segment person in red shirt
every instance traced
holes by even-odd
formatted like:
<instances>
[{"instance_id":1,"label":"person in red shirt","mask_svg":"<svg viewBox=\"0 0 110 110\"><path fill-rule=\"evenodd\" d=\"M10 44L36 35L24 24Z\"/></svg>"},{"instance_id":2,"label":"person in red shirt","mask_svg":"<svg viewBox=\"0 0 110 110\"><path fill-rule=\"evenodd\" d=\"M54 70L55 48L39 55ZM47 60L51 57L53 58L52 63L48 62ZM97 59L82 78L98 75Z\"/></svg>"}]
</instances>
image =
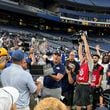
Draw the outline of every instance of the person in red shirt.
<instances>
[{"instance_id":1,"label":"person in red shirt","mask_svg":"<svg viewBox=\"0 0 110 110\"><path fill-rule=\"evenodd\" d=\"M98 63L100 56L96 54L94 54L92 58L93 58L93 62L94 64L92 73L91 82L92 91L93 99L93 109L95 109L98 103L99 105L100 102L100 98L102 91L102 89L101 84L104 72L103 70L104 68L99 64Z\"/></svg>"},{"instance_id":2,"label":"person in red shirt","mask_svg":"<svg viewBox=\"0 0 110 110\"><path fill-rule=\"evenodd\" d=\"M76 79L77 85L76 84L75 95L75 102L74 102L76 105L76 109L78 110L82 110L80 109L84 106L86 106L87 110L91 110L90 94L91 93L89 83L89 74L91 70L92 72L92 65L93 67L92 58L90 52L89 46L87 41L86 38L85 34L82 34L81 38L83 42L79 42L78 55L79 55L80 65L80 69ZM83 44L84 43L85 50L85 54L84 56L82 50L83 46Z\"/></svg>"}]
</instances>

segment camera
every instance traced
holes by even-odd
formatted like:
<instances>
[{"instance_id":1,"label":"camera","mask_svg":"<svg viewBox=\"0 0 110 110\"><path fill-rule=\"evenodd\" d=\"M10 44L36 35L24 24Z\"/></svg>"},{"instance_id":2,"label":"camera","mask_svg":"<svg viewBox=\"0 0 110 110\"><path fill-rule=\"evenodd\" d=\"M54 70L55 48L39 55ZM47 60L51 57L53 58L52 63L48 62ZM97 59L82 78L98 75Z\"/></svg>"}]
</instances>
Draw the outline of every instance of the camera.
<instances>
[{"instance_id":1,"label":"camera","mask_svg":"<svg viewBox=\"0 0 110 110\"><path fill-rule=\"evenodd\" d=\"M79 32L80 38L79 37L78 42L83 42L83 39L82 41L81 37L84 33L85 36L87 36L87 31L81 31Z\"/></svg>"},{"instance_id":2,"label":"camera","mask_svg":"<svg viewBox=\"0 0 110 110\"><path fill-rule=\"evenodd\" d=\"M79 44L79 42L83 42L83 39L82 41L81 37L84 33L86 37L87 35L87 31L83 31L81 30L77 33L75 33L73 37L75 38L72 40L73 45L74 44Z\"/></svg>"},{"instance_id":3,"label":"camera","mask_svg":"<svg viewBox=\"0 0 110 110\"><path fill-rule=\"evenodd\" d=\"M67 70L71 71L73 69L71 67L67 66L67 68L66 66Z\"/></svg>"},{"instance_id":4,"label":"camera","mask_svg":"<svg viewBox=\"0 0 110 110\"><path fill-rule=\"evenodd\" d=\"M69 63L66 68L70 71L75 67L75 65L71 63Z\"/></svg>"},{"instance_id":5,"label":"camera","mask_svg":"<svg viewBox=\"0 0 110 110\"><path fill-rule=\"evenodd\" d=\"M78 40L78 44L80 42L84 42L83 41L80 37Z\"/></svg>"}]
</instances>

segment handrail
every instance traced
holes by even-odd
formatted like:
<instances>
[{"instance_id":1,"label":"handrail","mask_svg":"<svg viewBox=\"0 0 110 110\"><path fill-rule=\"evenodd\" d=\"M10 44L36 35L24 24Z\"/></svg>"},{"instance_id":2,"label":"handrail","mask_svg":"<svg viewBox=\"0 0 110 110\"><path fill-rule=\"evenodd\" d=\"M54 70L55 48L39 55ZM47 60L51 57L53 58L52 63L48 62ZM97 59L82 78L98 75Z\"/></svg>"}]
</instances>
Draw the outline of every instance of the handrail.
<instances>
[{"instance_id":1,"label":"handrail","mask_svg":"<svg viewBox=\"0 0 110 110\"><path fill-rule=\"evenodd\" d=\"M103 49L98 50L101 52L109 52ZM96 50L96 48L92 46L88 46L90 47L90 49Z\"/></svg>"},{"instance_id":2,"label":"handrail","mask_svg":"<svg viewBox=\"0 0 110 110\"><path fill-rule=\"evenodd\" d=\"M59 17L62 19L74 21L81 22L96 24L110 24L110 22L100 22L96 21L98 22L94 21L91 21L78 19L71 18L62 16Z\"/></svg>"}]
</instances>

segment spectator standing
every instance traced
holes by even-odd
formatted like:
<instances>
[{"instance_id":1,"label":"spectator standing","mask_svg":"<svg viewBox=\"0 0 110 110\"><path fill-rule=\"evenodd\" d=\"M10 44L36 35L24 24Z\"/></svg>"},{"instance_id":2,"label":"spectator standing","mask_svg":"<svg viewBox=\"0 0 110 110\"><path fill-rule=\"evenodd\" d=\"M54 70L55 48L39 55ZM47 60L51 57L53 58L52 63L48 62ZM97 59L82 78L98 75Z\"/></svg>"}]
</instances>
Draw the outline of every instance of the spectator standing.
<instances>
[{"instance_id":1,"label":"spectator standing","mask_svg":"<svg viewBox=\"0 0 110 110\"><path fill-rule=\"evenodd\" d=\"M35 82L34 82L30 73L25 71L22 67L22 63L24 62L24 53L22 51L18 50L17 50L13 52L12 57L13 64L11 64L11 66L6 68L6 69L3 70L1 75L1 79L3 86L11 86L16 88L16 90L17 88L20 94L18 101L16 102L17 108L17 110L30 110L29 106L30 98L30 93L37 93L39 92L41 88L41 84L37 82L36 84L38 85L35 85Z\"/></svg>"},{"instance_id":2,"label":"spectator standing","mask_svg":"<svg viewBox=\"0 0 110 110\"><path fill-rule=\"evenodd\" d=\"M96 108L97 104L101 103L100 102L100 97L102 93L102 89L101 84L103 77L104 71L103 73L104 68L98 63L100 56L96 54L94 54L92 58L93 58L93 64L94 62L93 68L91 82L92 91L93 99L93 110Z\"/></svg>"},{"instance_id":3,"label":"spectator standing","mask_svg":"<svg viewBox=\"0 0 110 110\"><path fill-rule=\"evenodd\" d=\"M44 76L44 81L43 82L44 86L43 91L43 97L45 97L50 96L55 97L59 99L60 99L61 95L61 88L62 78L64 77L65 71L65 66L61 64L61 54L57 52L53 53L53 61L50 61L47 57L43 58L45 59L47 64L49 64L50 63L52 67L52 71L50 72L53 72L49 74L51 75Z\"/></svg>"},{"instance_id":4,"label":"spectator standing","mask_svg":"<svg viewBox=\"0 0 110 110\"><path fill-rule=\"evenodd\" d=\"M4 48L0 48L0 88L2 86L1 81L1 73L2 71L5 67L7 63L8 53L8 51Z\"/></svg>"},{"instance_id":5,"label":"spectator standing","mask_svg":"<svg viewBox=\"0 0 110 110\"><path fill-rule=\"evenodd\" d=\"M75 87L76 78L76 74L78 74L79 66L79 65L74 59L74 53L72 50L69 54L69 58L67 59L65 64L66 68L66 73L62 79L62 95L65 97L63 101L65 104L66 105L67 105L68 110L71 110L73 103L74 87L75 89L74 85Z\"/></svg>"},{"instance_id":6,"label":"spectator standing","mask_svg":"<svg viewBox=\"0 0 110 110\"><path fill-rule=\"evenodd\" d=\"M16 110L16 104L15 104L18 99L19 95L19 94L18 90L12 87L7 86L7 87L0 88L0 110Z\"/></svg>"},{"instance_id":7,"label":"spectator standing","mask_svg":"<svg viewBox=\"0 0 110 110\"><path fill-rule=\"evenodd\" d=\"M100 52L100 46L98 45L96 45L96 51L97 53L100 57L99 63L104 67L104 73L102 83L102 88L105 90L107 86L107 75L106 75L108 67L110 61L109 57L110 58L108 54L104 53L106 54L101 55Z\"/></svg>"},{"instance_id":8,"label":"spectator standing","mask_svg":"<svg viewBox=\"0 0 110 110\"><path fill-rule=\"evenodd\" d=\"M75 69L75 65L73 64L68 64L68 66L66 68L66 73L62 79L62 96L64 96L63 102L67 107L68 110L71 110L73 104L73 100L74 88L74 84L76 80L76 75L74 71Z\"/></svg>"},{"instance_id":9,"label":"spectator standing","mask_svg":"<svg viewBox=\"0 0 110 110\"><path fill-rule=\"evenodd\" d=\"M90 72L92 72L93 65L92 60L92 58L90 52L89 46L87 41L86 38L85 34L84 33L81 37L82 40L84 44L85 48L85 55L83 54L82 49L82 42L79 42L78 55L79 55L80 63L80 68L79 72L77 76L77 80L76 78L77 83L75 91L75 98L76 108L77 110L81 110L82 107L85 106L87 107L87 110L91 110L90 94L89 79Z\"/></svg>"}]
</instances>

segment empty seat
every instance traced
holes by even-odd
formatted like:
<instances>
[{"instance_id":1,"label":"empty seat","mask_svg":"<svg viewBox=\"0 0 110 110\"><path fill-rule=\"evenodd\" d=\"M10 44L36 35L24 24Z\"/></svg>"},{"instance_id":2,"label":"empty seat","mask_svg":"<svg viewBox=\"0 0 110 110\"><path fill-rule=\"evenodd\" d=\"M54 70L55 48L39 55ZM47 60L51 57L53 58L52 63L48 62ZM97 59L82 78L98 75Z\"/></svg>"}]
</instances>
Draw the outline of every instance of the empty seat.
<instances>
[{"instance_id":1,"label":"empty seat","mask_svg":"<svg viewBox=\"0 0 110 110\"><path fill-rule=\"evenodd\" d=\"M110 7L110 0L92 0L92 1L96 6L109 7Z\"/></svg>"}]
</instances>

